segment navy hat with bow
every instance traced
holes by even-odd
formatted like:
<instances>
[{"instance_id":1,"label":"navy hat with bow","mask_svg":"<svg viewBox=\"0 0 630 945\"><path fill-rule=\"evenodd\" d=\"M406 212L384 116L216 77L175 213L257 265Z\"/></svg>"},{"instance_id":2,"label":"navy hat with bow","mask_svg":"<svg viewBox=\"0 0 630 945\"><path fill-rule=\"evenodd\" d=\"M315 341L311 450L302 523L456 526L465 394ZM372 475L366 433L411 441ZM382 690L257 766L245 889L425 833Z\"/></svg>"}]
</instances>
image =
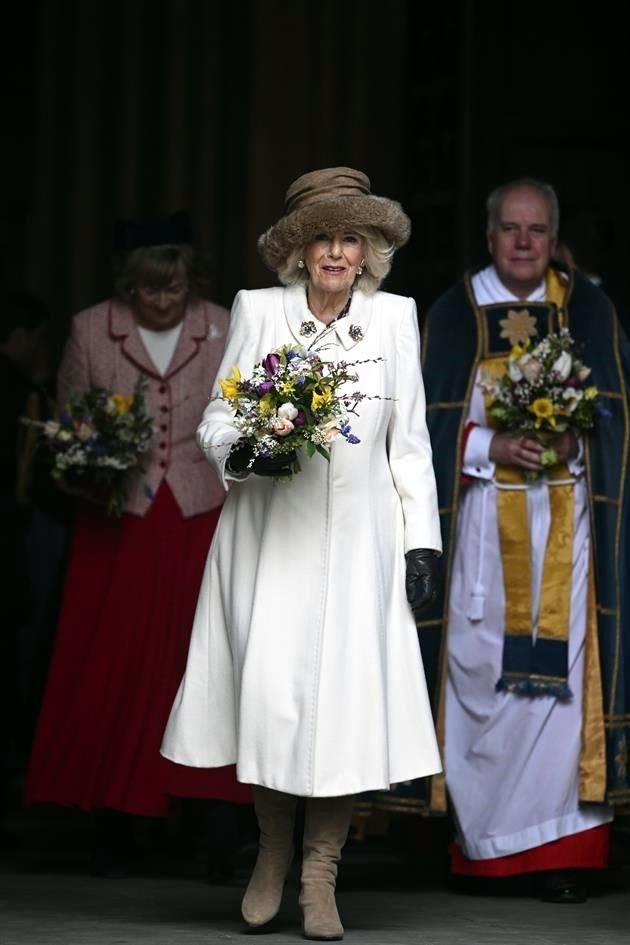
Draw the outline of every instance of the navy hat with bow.
<instances>
[{"instance_id":1,"label":"navy hat with bow","mask_svg":"<svg viewBox=\"0 0 630 945\"><path fill-rule=\"evenodd\" d=\"M188 244L192 242L192 228L190 219L187 211L182 210L163 219L149 222L139 223L127 220L118 220L114 226L114 249L119 252L128 252L137 248L163 245Z\"/></svg>"}]
</instances>

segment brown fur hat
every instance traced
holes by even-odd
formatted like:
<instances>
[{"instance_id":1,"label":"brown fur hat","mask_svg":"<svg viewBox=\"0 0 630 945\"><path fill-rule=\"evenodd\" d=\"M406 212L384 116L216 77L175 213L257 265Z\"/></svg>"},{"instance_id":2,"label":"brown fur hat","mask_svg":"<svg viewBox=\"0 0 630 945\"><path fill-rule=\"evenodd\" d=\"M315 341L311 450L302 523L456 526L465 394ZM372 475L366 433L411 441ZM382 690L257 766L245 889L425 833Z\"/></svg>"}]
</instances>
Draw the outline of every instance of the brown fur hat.
<instances>
[{"instance_id":1,"label":"brown fur hat","mask_svg":"<svg viewBox=\"0 0 630 945\"><path fill-rule=\"evenodd\" d=\"M259 237L258 247L265 263L271 270L278 271L295 248L304 246L320 233L359 226L375 226L398 248L408 241L411 230L411 223L398 202L370 194L370 179L363 172L346 167L334 167L313 171L302 175L290 185L285 197L285 215Z\"/></svg>"}]
</instances>

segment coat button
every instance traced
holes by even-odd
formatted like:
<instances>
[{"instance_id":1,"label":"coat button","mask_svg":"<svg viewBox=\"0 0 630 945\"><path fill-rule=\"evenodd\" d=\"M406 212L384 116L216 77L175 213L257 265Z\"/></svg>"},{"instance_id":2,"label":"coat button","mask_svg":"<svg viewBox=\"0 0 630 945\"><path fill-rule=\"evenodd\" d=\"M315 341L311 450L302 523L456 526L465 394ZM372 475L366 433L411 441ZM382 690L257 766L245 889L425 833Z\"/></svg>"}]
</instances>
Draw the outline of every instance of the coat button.
<instances>
[{"instance_id":1,"label":"coat button","mask_svg":"<svg viewBox=\"0 0 630 945\"><path fill-rule=\"evenodd\" d=\"M161 468L165 468L167 464L165 460L161 460L159 463L159 464Z\"/></svg>"},{"instance_id":2,"label":"coat button","mask_svg":"<svg viewBox=\"0 0 630 945\"><path fill-rule=\"evenodd\" d=\"M164 394L166 391L166 386L164 385L160 385L159 389L158 389L160 394Z\"/></svg>"},{"instance_id":3,"label":"coat button","mask_svg":"<svg viewBox=\"0 0 630 945\"><path fill-rule=\"evenodd\" d=\"M164 405L163 404L160 408L160 411L163 413L167 413L169 409L168 406Z\"/></svg>"},{"instance_id":4,"label":"coat button","mask_svg":"<svg viewBox=\"0 0 630 945\"><path fill-rule=\"evenodd\" d=\"M166 449L167 445L164 441L159 444L159 448L162 450Z\"/></svg>"},{"instance_id":5,"label":"coat button","mask_svg":"<svg viewBox=\"0 0 630 945\"><path fill-rule=\"evenodd\" d=\"M168 425L165 423L164 423L160 425L160 430L164 432L166 432L168 429Z\"/></svg>"}]
</instances>

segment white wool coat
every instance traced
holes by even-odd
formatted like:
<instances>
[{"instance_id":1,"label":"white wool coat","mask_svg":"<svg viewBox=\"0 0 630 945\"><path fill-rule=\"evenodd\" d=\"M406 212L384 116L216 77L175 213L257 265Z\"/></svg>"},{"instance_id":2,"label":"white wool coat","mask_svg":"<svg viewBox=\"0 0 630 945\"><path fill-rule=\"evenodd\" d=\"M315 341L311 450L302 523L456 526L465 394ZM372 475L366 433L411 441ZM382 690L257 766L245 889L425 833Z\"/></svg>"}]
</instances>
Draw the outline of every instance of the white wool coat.
<instances>
[{"instance_id":1,"label":"white wool coat","mask_svg":"<svg viewBox=\"0 0 630 945\"><path fill-rule=\"evenodd\" d=\"M234 304L225 355L217 376L226 377L235 363L245 377L268 352L288 342L311 346L329 361L383 359L358 366L359 382L351 387L375 398L361 402L351 428L361 442L353 446L340 437L332 445L330 464L322 456L300 457L302 471L286 482L253 475L237 482L226 473L225 462L231 444L239 438L230 408L215 396L209 403L198 430L198 443L229 491L210 549L197 608L186 671L171 713L161 750L166 757L184 765L212 767L236 763L238 780L301 796L329 796L353 794L436 773L441 768L414 620L405 595L405 551L415 548L442 549L431 450L426 424L416 310L413 300L381 292L368 296L355 291L348 315L326 328L307 309L304 287L239 291ZM315 328L315 334L304 334L306 321Z\"/></svg>"}]
</instances>

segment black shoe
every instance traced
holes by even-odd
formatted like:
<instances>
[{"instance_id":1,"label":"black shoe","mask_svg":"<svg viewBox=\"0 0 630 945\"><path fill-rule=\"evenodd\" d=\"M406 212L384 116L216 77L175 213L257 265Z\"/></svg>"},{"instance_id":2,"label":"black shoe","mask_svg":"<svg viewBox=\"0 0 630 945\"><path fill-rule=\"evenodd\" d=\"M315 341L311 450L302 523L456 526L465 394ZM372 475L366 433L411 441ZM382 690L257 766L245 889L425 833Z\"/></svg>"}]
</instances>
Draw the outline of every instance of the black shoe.
<instances>
[{"instance_id":1,"label":"black shoe","mask_svg":"<svg viewBox=\"0 0 630 945\"><path fill-rule=\"evenodd\" d=\"M585 903L588 897L586 887L580 882L576 871L549 871L544 877L540 899L545 902L564 904Z\"/></svg>"}]
</instances>

